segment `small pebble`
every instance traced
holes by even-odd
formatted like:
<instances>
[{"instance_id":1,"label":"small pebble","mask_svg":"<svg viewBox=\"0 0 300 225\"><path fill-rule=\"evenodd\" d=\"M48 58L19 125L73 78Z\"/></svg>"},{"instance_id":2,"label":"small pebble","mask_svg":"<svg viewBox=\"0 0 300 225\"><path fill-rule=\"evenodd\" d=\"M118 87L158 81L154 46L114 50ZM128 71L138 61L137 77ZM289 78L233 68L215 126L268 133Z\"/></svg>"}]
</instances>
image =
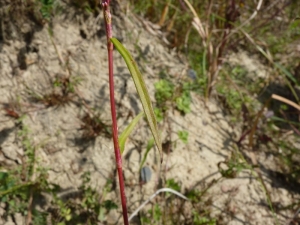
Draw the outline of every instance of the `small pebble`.
<instances>
[{"instance_id":1,"label":"small pebble","mask_svg":"<svg viewBox=\"0 0 300 225\"><path fill-rule=\"evenodd\" d=\"M192 79L192 80L196 80L197 76L197 74L195 70L191 69L190 68L187 72L188 77Z\"/></svg>"},{"instance_id":2,"label":"small pebble","mask_svg":"<svg viewBox=\"0 0 300 225\"><path fill-rule=\"evenodd\" d=\"M146 166L142 168L141 171L140 175L141 177L141 181L146 183L150 181L151 180L151 176L152 174L151 169L147 166Z\"/></svg>"}]
</instances>

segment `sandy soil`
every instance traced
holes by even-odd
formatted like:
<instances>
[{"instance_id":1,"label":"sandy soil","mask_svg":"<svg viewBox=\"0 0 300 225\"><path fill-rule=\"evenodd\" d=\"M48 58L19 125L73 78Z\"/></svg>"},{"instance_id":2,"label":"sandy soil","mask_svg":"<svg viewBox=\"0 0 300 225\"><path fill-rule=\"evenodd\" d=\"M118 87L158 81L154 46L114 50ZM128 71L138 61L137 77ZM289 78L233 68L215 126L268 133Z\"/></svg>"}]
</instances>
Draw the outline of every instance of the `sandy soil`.
<instances>
[{"instance_id":1,"label":"sandy soil","mask_svg":"<svg viewBox=\"0 0 300 225\"><path fill-rule=\"evenodd\" d=\"M82 117L91 109L110 125L108 94L108 77L106 39L102 21L92 17L84 20L78 16L76 20L60 16L53 21L53 38L49 35L47 24L40 30L32 28L33 35L29 41L22 38L9 40L1 44L0 59L0 103L19 102L18 112L26 114L23 122L30 130L29 134L35 146L40 146L37 150L37 164L49 168L49 181L59 184L63 190L61 194L76 191L81 182L80 176L86 171L91 171L92 185L100 191L109 178L116 180L112 141L104 135L97 136L93 142L82 139ZM219 224L277 224L285 224L293 212L286 211L273 214L268 206L266 194L262 185L251 170L245 169L235 177L231 179L222 178L212 185L221 175L218 171L218 163L228 160L237 150L235 142L240 132L239 125L231 126L218 103L212 100L205 105L201 97L193 94L191 112L184 116L175 110L169 111L165 123L160 124L164 142L168 140L173 143L168 155L165 151L161 174L162 180L160 186L163 187L166 179L173 179L181 185L181 190L183 194L192 189L202 190L211 184L205 198L210 199L211 216L219 219ZM163 70L172 80L188 79L187 74L188 67L175 52L166 48L158 35L151 34L148 27L134 16L129 14L114 18L114 31L117 38L123 42L128 49L135 57L143 73L151 96L154 102L154 83L159 80L159 75ZM152 170L152 179L141 187L139 183L139 167L146 150L147 141L151 136L143 120L143 126L135 130L127 144L123 159L126 189L130 214L158 188L156 181L158 170L158 159L153 148L150 153L145 164ZM119 117L118 122L120 131L142 110L132 80L124 62L119 54L115 51L115 68L116 97L118 104ZM65 77L69 71L61 66L60 60L66 62L68 59L71 76L80 78L80 85L75 89L78 95L73 98L73 102L57 107L47 107L43 104L31 100L33 94L41 96L54 90L51 84L56 76ZM5 116L5 111L1 111L0 120L1 144L0 165L4 168L10 168L22 163L23 149L17 135L18 129L14 120ZM298 194L274 185L267 172L260 171L273 202L277 202L284 206L292 203ZM113 210L107 217L108 224L121 223L120 210ZM178 140L177 131L187 130L189 134L187 145ZM117 189L106 197L119 203L119 195ZM187 201L183 207L191 217L191 204ZM272 162L271 158L261 153L259 160ZM184 224L187 218L183 217L177 224ZM1 224L15 224L11 221L3 222L0 218ZM251 62L251 71L253 65L263 65ZM245 149L244 155L251 155Z\"/></svg>"}]
</instances>

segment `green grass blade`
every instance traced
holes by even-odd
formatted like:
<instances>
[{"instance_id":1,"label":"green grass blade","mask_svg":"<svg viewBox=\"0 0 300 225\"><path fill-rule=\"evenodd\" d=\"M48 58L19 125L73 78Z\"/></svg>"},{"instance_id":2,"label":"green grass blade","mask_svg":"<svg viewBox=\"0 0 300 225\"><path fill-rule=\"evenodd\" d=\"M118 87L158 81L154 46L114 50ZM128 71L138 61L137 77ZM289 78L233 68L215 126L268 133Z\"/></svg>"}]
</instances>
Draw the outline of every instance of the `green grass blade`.
<instances>
[{"instance_id":1,"label":"green grass blade","mask_svg":"<svg viewBox=\"0 0 300 225\"><path fill-rule=\"evenodd\" d=\"M275 66L279 69L292 81L298 86L299 86L298 82L297 81L291 73L284 67L282 65L278 63L274 63ZM299 102L299 98L296 92L295 91L293 86L291 85L289 80L287 79L285 79L287 83L287 84L289 87L294 96L297 101L298 104Z\"/></svg>"},{"instance_id":2,"label":"green grass blade","mask_svg":"<svg viewBox=\"0 0 300 225\"><path fill-rule=\"evenodd\" d=\"M152 137L148 142L146 149L146 151L143 158L141 163L140 166L139 170L141 170L147 158L147 156L149 152L154 145L154 140Z\"/></svg>"},{"instance_id":3,"label":"green grass blade","mask_svg":"<svg viewBox=\"0 0 300 225\"><path fill-rule=\"evenodd\" d=\"M298 126L300 126L300 123L298 122L290 121L285 119L279 118L281 117L272 116L270 119L274 121L284 122L287 123L292 124Z\"/></svg>"},{"instance_id":4,"label":"green grass blade","mask_svg":"<svg viewBox=\"0 0 300 225\"><path fill-rule=\"evenodd\" d=\"M119 138L119 144L121 155L124 152L125 148L125 143L127 139L136 125L143 116L145 114L142 112L138 114L125 129L122 133Z\"/></svg>"},{"instance_id":5,"label":"green grass blade","mask_svg":"<svg viewBox=\"0 0 300 225\"><path fill-rule=\"evenodd\" d=\"M130 72L134 82L141 101L147 121L154 139L160 154L161 159L161 163L163 159L162 146L155 116L153 108L150 99L149 94L142 76L136 64L136 63L130 54L120 42L115 38L110 38L111 41L122 56L125 61Z\"/></svg>"},{"instance_id":6,"label":"green grass blade","mask_svg":"<svg viewBox=\"0 0 300 225\"><path fill-rule=\"evenodd\" d=\"M299 86L298 82L297 81L291 73L284 67L280 64L278 63L274 63L275 66L279 69L292 81Z\"/></svg>"}]
</instances>

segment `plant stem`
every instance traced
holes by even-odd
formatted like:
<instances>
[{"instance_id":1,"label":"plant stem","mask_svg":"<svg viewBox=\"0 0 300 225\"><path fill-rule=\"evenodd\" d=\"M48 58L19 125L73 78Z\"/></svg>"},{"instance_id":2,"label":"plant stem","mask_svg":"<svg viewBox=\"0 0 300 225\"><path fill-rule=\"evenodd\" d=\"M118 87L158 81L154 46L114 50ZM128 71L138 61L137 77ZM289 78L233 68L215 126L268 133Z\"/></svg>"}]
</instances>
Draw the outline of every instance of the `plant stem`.
<instances>
[{"instance_id":1,"label":"plant stem","mask_svg":"<svg viewBox=\"0 0 300 225\"><path fill-rule=\"evenodd\" d=\"M122 205L124 224L127 225L129 224L127 211L125 191L123 176L122 169L122 161L118 140L118 129L117 124L115 104L114 94L114 90L113 67L113 44L110 39L112 38L112 30L111 17L110 8L109 6L110 0L102 0L102 4L105 22L107 39L108 58L109 66L109 78L110 98L112 122L113 139L115 156L119 181L119 185Z\"/></svg>"}]
</instances>

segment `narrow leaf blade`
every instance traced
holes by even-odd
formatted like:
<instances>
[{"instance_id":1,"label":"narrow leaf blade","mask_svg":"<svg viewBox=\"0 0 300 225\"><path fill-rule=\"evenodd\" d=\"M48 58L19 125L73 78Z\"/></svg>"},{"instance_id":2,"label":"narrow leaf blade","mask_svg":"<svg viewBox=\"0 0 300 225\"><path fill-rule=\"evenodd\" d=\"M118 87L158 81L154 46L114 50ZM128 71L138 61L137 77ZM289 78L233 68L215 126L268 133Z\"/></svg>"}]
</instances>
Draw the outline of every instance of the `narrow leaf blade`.
<instances>
[{"instance_id":1,"label":"narrow leaf blade","mask_svg":"<svg viewBox=\"0 0 300 225\"><path fill-rule=\"evenodd\" d=\"M149 152L154 145L154 140L152 137L148 142L146 149L146 151L143 158L141 163L140 166L139 170L141 170L147 158L147 156Z\"/></svg>"},{"instance_id":2,"label":"narrow leaf blade","mask_svg":"<svg viewBox=\"0 0 300 225\"><path fill-rule=\"evenodd\" d=\"M130 72L136 87L139 96L142 104L147 121L159 152L160 153L161 161L161 163L163 159L162 146L159 133L155 116L153 108L150 99L149 94L142 76L136 64L136 63L130 54L120 42L115 38L110 38L111 41L122 56L125 61Z\"/></svg>"},{"instance_id":3,"label":"narrow leaf blade","mask_svg":"<svg viewBox=\"0 0 300 225\"><path fill-rule=\"evenodd\" d=\"M291 73L284 67L280 64L278 63L274 63L275 66L279 69L292 81L299 86L298 82L297 81Z\"/></svg>"},{"instance_id":4,"label":"narrow leaf blade","mask_svg":"<svg viewBox=\"0 0 300 225\"><path fill-rule=\"evenodd\" d=\"M145 114L142 112L138 114L125 129L122 133L119 138L119 144L121 155L124 152L125 148L125 144L127 139L136 125L143 116Z\"/></svg>"}]
</instances>

